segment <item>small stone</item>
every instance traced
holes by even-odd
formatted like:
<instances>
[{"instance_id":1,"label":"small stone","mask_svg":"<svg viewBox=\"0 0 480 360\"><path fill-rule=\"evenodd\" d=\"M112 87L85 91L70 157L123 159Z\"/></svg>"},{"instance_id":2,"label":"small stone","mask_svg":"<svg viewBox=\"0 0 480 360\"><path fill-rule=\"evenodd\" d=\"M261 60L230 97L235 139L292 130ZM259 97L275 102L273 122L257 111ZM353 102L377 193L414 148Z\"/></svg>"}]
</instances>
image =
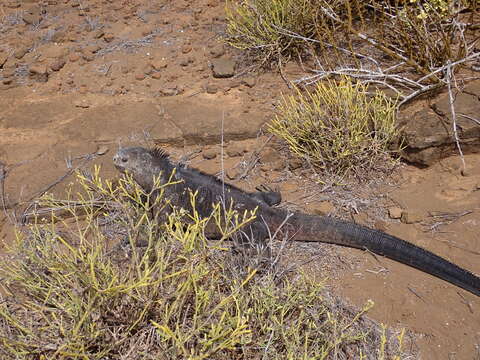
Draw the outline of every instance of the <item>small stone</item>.
<instances>
[{"instance_id":1,"label":"small stone","mask_svg":"<svg viewBox=\"0 0 480 360\"><path fill-rule=\"evenodd\" d=\"M154 79L159 80L161 77L161 73L159 72L153 72L155 73L151 74L151 77Z\"/></svg>"},{"instance_id":2,"label":"small stone","mask_svg":"<svg viewBox=\"0 0 480 360\"><path fill-rule=\"evenodd\" d=\"M150 62L151 66L157 71L158 71L167 67L168 64L166 60L166 59L161 58L163 59L155 59Z\"/></svg>"},{"instance_id":3,"label":"small stone","mask_svg":"<svg viewBox=\"0 0 480 360\"><path fill-rule=\"evenodd\" d=\"M290 170L295 170L302 167L304 162L299 158L293 158L288 161L288 166Z\"/></svg>"},{"instance_id":4,"label":"small stone","mask_svg":"<svg viewBox=\"0 0 480 360\"><path fill-rule=\"evenodd\" d=\"M89 62L94 60L95 59L95 55L91 52L89 52L85 50L82 55L82 58L87 61Z\"/></svg>"},{"instance_id":5,"label":"small stone","mask_svg":"<svg viewBox=\"0 0 480 360\"><path fill-rule=\"evenodd\" d=\"M10 85L13 81L13 79L11 78L4 78L3 80L2 78L2 83L5 85Z\"/></svg>"},{"instance_id":6,"label":"small stone","mask_svg":"<svg viewBox=\"0 0 480 360\"><path fill-rule=\"evenodd\" d=\"M80 55L77 53L73 53L69 55L69 61L71 62L75 62L79 60L80 59Z\"/></svg>"},{"instance_id":7,"label":"small stone","mask_svg":"<svg viewBox=\"0 0 480 360\"><path fill-rule=\"evenodd\" d=\"M218 88L215 84L209 83L208 83L205 88L206 92L209 94L214 94L218 92Z\"/></svg>"},{"instance_id":8,"label":"small stone","mask_svg":"<svg viewBox=\"0 0 480 360\"><path fill-rule=\"evenodd\" d=\"M232 59L228 58L221 58L217 59L213 59L212 62L212 67L213 77L218 78L228 78L233 76L235 71L235 63Z\"/></svg>"},{"instance_id":9,"label":"small stone","mask_svg":"<svg viewBox=\"0 0 480 360\"><path fill-rule=\"evenodd\" d=\"M235 157L242 156L246 151L245 147L241 146L240 144L234 143L227 146L229 147L226 148L226 152L229 157Z\"/></svg>"},{"instance_id":10,"label":"small stone","mask_svg":"<svg viewBox=\"0 0 480 360\"><path fill-rule=\"evenodd\" d=\"M84 108L89 108L91 105L89 101L85 99L81 100L74 101L74 105L75 107Z\"/></svg>"},{"instance_id":11,"label":"small stone","mask_svg":"<svg viewBox=\"0 0 480 360\"><path fill-rule=\"evenodd\" d=\"M110 149L106 146L104 145L98 147L96 152L94 153L97 155L101 156L106 154L109 150Z\"/></svg>"},{"instance_id":12,"label":"small stone","mask_svg":"<svg viewBox=\"0 0 480 360\"><path fill-rule=\"evenodd\" d=\"M59 59L55 61L50 65L50 68L54 71L58 71L62 69L66 63L65 60L61 59Z\"/></svg>"},{"instance_id":13,"label":"small stone","mask_svg":"<svg viewBox=\"0 0 480 360\"><path fill-rule=\"evenodd\" d=\"M402 215L402 209L398 207L390 207L388 210L389 217L392 219L400 219Z\"/></svg>"},{"instance_id":14,"label":"small stone","mask_svg":"<svg viewBox=\"0 0 480 360\"><path fill-rule=\"evenodd\" d=\"M231 180L235 180L238 177L239 173L237 169L235 168L231 168L226 170L226 177Z\"/></svg>"},{"instance_id":15,"label":"small stone","mask_svg":"<svg viewBox=\"0 0 480 360\"><path fill-rule=\"evenodd\" d=\"M42 75L47 74L47 70L48 72L46 65L42 64L35 64L31 66L30 65L29 71L31 74L38 75Z\"/></svg>"},{"instance_id":16,"label":"small stone","mask_svg":"<svg viewBox=\"0 0 480 360\"><path fill-rule=\"evenodd\" d=\"M186 54L192 51L192 46L189 44L184 44L181 49L182 53L185 54Z\"/></svg>"},{"instance_id":17,"label":"small stone","mask_svg":"<svg viewBox=\"0 0 480 360\"><path fill-rule=\"evenodd\" d=\"M246 77L242 80L242 84L250 88L254 87L256 84L256 78L252 77Z\"/></svg>"},{"instance_id":18,"label":"small stone","mask_svg":"<svg viewBox=\"0 0 480 360\"><path fill-rule=\"evenodd\" d=\"M324 216L334 212L335 208L333 204L329 201L321 201L321 202L317 204L317 203L310 205L310 209L313 213L317 215Z\"/></svg>"},{"instance_id":19,"label":"small stone","mask_svg":"<svg viewBox=\"0 0 480 360\"><path fill-rule=\"evenodd\" d=\"M141 81L145 79L145 74L143 73L137 73L136 75L135 73L135 78L136 80Z\"/></svg>"},{"instance_id":20,"label":"small stone","mask_svg":"<svg viewBox=\"0 0 480 360\"><path fill-rule=\"evenodd\" d=\"M179 89L178 91L177 87L168 87L170 88L165 88L160 90L161 95L166 96L174 96L178 94L179 94Z\"/></svg>"},{"instance_id":21,"label":"small stone","mask_svg":"<svg viewBox=\"0 0 480 360\"><path fill-rule=\"evenodd\" d=\"M403 212L402 210L401 221L402 223L409 224L417 223L422 221L424 217L423 214L417 211L408 210L404 210Z\"/></svg>"},{"instance_id":22,"label":"small stone","mask_svg":"<svg viewBox=\"0 0 480 360\"><path fill-rule=\"evenodd\" d=\"M217 151L214 149L206 149L202 151L202 155L204 159L210 160L216 158L217 154Z\"/></svg>"},{"instance_id":23,"label":"small stone","mask_svg":"<svg viewBox=\"0 0 480 360\"><path fill-rule=\"evenodd\" d=\"M105 33L103 37L104 41L108 43L112 42L114 40L115 36L111 33Z\"/></svg>"},{"instance_id":24,"label":"small stone","mask_svg":"<svg viewBox=\"0 0 480 360\"><path fill-rule=\"evenodd\" d=\"M142 36L147 36L153 33L154 30L153 29L151 26L145 26L142 30Z\"/></svg>"},{"instance_id":25,"label":"small stone","mask_svg":"<svg viewBox=\"0 0 480 360\"><path fill-rule=\"evenodd\" d=\"M29 51L29 47L25 46L22 46L16 50L15 51L13 54L16 59L20 59L24 57Z\"/></svg>"},{"instance_id":26,"label":"small stone","mask_svg":"<svg viewBox=\"0 0 480 360\"><path fill-rule=\"evenodd\" d=\"M220 45L214 46L214 47L210 49L210 54L211 54L213 58L218 58L224 55L225 53L225 49L223 45L222 44L218 44Z\"/></svg>"},{"instance_id":27,"label":"small stone","mask_svg":"<svg viewBox=\"0 0 480 360\"><path fill-rule=\"evenodd\" d=\"M183 60L180 60L179 64L181 65L179 66L185 67L189 65L189 60L187 59L182 59Z\"/></svg>"},{"instance_id":28,"label":"small stone","mask_svg":"<svg viewBox=\"0 0 480 360\"><path fill-rule=\"evenodd\" d=\"M468 169L464 168L463 168L460 173L462 173L460 174L464 177L467 177L471 175L471 173Z\"/></svg>"}]
</instances>

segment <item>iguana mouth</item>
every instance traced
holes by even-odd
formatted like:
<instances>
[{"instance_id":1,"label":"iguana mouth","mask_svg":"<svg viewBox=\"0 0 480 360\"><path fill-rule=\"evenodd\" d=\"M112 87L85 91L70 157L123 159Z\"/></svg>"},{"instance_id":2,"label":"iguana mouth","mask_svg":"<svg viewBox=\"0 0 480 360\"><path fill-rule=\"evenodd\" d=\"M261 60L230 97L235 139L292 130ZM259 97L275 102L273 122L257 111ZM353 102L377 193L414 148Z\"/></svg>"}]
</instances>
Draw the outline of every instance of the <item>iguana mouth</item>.
<instances>
[{"instance_id":1,"label":"iguana mouth","mask_svg":"<svg viewBox=\"0 0 480 360\"><path fill-rule=\"evenodd\" d=\"M120 172L122 173L126 173L126 169L123 167L119 165L115 164L114 163L115 168Z\"/></svg>"}]
</instances>

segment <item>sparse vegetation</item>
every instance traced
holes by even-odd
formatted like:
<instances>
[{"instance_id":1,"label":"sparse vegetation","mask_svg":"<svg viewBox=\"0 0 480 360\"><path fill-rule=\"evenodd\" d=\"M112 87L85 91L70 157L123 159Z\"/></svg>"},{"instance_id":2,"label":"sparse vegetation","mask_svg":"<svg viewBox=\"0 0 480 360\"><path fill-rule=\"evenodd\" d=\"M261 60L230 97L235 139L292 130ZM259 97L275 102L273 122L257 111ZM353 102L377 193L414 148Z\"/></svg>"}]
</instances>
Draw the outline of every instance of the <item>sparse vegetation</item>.
<instances>
[{"instance_id":1,"label":"sparse vegetation","mask_svg":"<svg viewBox=\"0 0 480 360\"><path fill-rule=\"evenodd\" d=\"M270 128L272 132L285 140L292 152L310 161L314 166L339 174L370 167L386 153L397 134L394 124L395 110L417 97L447 87L451 89L456 69L480 58L480 53L474 48L479 36L475 33L480 14L474 1L458 0L452 1L438 0L348 1L303 0L297 10L293 10L291 0L245 0L228 3L227 8L227 42L237 48L246 50L263 64L282 63L281 59L295 55L306 72L305 76L290 82L284 77L290 86L305 87L316 85L314 89L284 99L280 112ZM372 98L365 96L367 86L388 91L391 101L378 93ZM336 89L332 82L318 84L327 79L341 79L343 85ZM459 139L454 139L461 154Z\"/></svg>"},{"instance_id":2,"label":"sparse vegetation","mask_svg":"<svg viewBox=\"0 0 480 360\"><path fill-rule=\"evenodd\" d=\"M343 175L349 172L357 172L361 169L370 170L377 167L379 161L383 163L389 151L390 146L394 143L398 135L398 131L395 125L395 102L386 97L383 93L379 92L372 96L367 93L367 87L359 83L355 84L348 78L343 78L339 83L332 80L316 84L315 90L302 92L297 88L297 94L284 97L283 102L279 107L277 115L269 126L270 131L279 137L284 139L293 153L305 159L315 167L320 168L337 175Z\"/></svg>"},{"instance_id":3,"label":"sparse vegetation","mask_svg":"<svg viewBox=\"0 0 480 360\"><path fill-rule=\"evenodd\" d=\"M315 26L318 10L313 0L255 0L257 1L242 1L238 2L232 1L227 2L226 10L227 18L227 43L239 49L246 50L262 58L265 62L269 62L273 59L277 59L279 55L286 56L298 55L298 51L302 52L305 44L303 40L289 35L288 30L305 37L313 37L316 30Z\"/></svg>"},{"instance_id":4,"label":"sparse vegetation","mask_svg":"<svg viewBox=\"0 0 480 360\"><path fill-rule=\"evenodd\" d=\"M278 58L294 54L307 55L307 59L316 61L307 63L318 75L298 80L307 84L341 73L353 76L358 80L375 82L395 89L401 97L405 97L417 88L433 84L446 85L439 69L451 63L464 63L473 54L477 38L474 25L480 15L474 1L457 0L448 2L443 0L411 1L350 0L346 1L303 0L297 10L292 9L292 0L245 0L228 3L227 8L227 29L226 42L237 48L247 50L263 63L271 64Z\"/></svg>"},{"instance_id":5,"label":"sparse vegetation","mask_svg":"<svg viewBox=\"0 0 480 360\"><path fill-rule=\"evenodd\" d=\"M274 268L252 268L229 251L224 241L208 244L203 232L207 220L180 210L173 212L165 225L159 225L153 210L165 205L162 196L166 184L156 186L159 198L146 194L130 179L121 180L117 187L99 178L97 169L93 176L79 175L78 180L81 190L74 198L72 189L63 202L47 195L40 200L37 221L20 234L0 263L1 284L0 321L0 352L2 359L288 359L360 358L367 359L389 358L401 359L402 332L398 337L363 317L372 304L368 303L356 313L327 296L321 284L313 282L298 272L282 275ZM254 213L237 214L228 210L229 221L221 222L215 213L212 220L225 225L223 232L226 237L251 219ZM115 244L123 237L129 244L126 250ZM57 211L70 214L70 218L54 215Z\"/></svg>"}]
</instances>

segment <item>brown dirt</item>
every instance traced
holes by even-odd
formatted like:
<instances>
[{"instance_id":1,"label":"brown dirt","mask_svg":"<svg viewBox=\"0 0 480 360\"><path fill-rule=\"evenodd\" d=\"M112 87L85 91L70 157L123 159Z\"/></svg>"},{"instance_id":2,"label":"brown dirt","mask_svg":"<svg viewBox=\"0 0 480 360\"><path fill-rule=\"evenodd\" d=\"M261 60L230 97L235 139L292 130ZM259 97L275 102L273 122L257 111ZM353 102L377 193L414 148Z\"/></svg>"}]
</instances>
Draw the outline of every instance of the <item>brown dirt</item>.
<instances>
[{"instance_id":1,"label":"brown dirt","mask_svg":"<svg viewBox=\"0 0 480 360\"><path fill-rule=\"evenodd\" d=\"M92 163L101 165L104 178L113 176L111 156L117 144L153 142L178 146L171 149L177 157L193 153L192 164L212 173L220 171L219 155L207 161L219 148L223 120L227 156L224 166L231 178L242 173L242 166L265 141L265 136L255 140L260 127L273 113L273 106L280 92L288 90L278 74L241 74L247 68L238 60L234 78L214 79L209 65L215 57L236 59L235 53L222 47L217 40L224 26L223 3L217 0L183 1L106 1L94 0L34 1L6 0L0 6L0 160L10 166L5 188L8 203L25 200L61 178L68 171L66 158L76 167L84 160L83 156L106 146L111 151L104 156L91 155ZM269 144L262 151L262 161L240 185L251 190L255 184L265 183L280 186L288 205L311 211L330 209L335 214L368 224L425 247L480 275L480 239L478 235L480 191L480 155L467 155L468 176L461 176L458 157L448 158L430 168L422 170L403 165L392 175L367 186L349 187L346 191L323 189L310 181L311 173L299 170L285 171L287 164ZM480 359L480 299L446 283L400 264L359 251L319 245L298 245L297 249L306 259L319 252L329 254L308 265L320 278L327 275L334 290L359 307L368 299L376 301L371 317L389 325L405 327L420 334L416 342L423 359ZM422 223L408 224L388 218L387 209L393 205L420 216ZM433 212L460 213L472 212L431 230ZM4 218L0 223L0 238L6 241L14 235ZM296 66L288 66L285 75L292 77L298 76ZM50 190L60 194L69 177Z\"/></svg>"}]
</instances>

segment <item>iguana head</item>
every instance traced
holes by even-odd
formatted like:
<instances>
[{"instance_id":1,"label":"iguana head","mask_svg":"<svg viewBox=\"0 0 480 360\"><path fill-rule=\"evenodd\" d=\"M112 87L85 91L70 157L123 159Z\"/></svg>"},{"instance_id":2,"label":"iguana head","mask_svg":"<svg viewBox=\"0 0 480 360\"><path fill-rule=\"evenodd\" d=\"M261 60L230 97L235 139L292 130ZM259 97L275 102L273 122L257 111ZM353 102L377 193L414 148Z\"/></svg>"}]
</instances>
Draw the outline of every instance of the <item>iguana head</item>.
<instances>
[{"instance_id":1,"label":"iguana head","mask_svg":"<svg viewBox=\"0 0 480 360\"><path fill-rule=\"evenodd\" d=\"M129 172L133 174L137 174L144 173L146 169L152 168L153 157L150 152L146 149L141 147L128 147L119 149L113 158L114 165L121 173Z\"/></svg>"},{"instance_id":2,"label":"iguana head","mask_svg":"<svg viewBox=\"0 0 480 360\"><path fill-rule=\"evenodd\" d=\"M167 155L160 150L156 149L148 149L140 147L129 147L119 149L113 158L113 162L117 170L123 173L128 173L132 174L135 181L146 190L149 191L153 186L153 180L154 176L158 176L161 171L165 172L170 169Z\"/></svg>"}]
</instances>

